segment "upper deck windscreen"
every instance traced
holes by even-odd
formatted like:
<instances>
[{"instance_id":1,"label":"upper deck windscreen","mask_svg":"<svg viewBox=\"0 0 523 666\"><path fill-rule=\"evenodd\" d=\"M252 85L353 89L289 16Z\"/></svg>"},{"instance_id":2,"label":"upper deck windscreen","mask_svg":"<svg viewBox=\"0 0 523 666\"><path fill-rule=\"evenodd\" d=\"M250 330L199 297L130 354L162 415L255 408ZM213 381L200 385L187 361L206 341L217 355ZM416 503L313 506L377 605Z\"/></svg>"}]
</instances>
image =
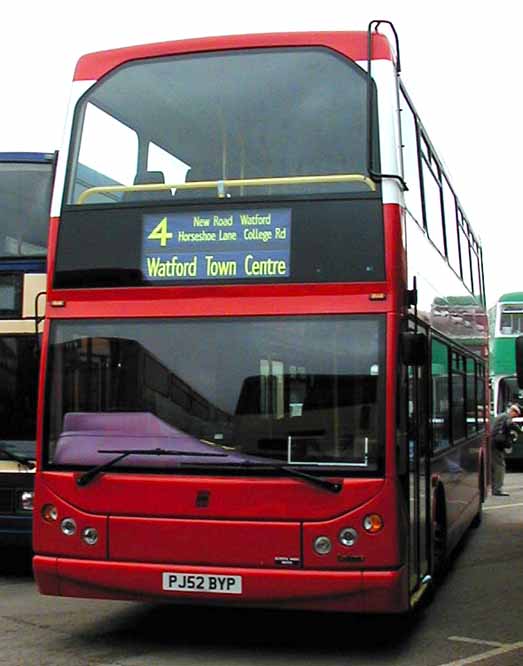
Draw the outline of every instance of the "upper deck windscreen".
<instances>
[{"instance_id":1,"label":"upper deck windscreen","mask_svg":"<svg viewBox=\"0 0 523 666\"><path fill-rule=\"evenodd\" d=\"M0 235L0 257L26 257L45 256L47 252L47 240L52 179L52 165L48 163L16 162L0 162L0 214L1 218Z\"/></svg>"},{"instance_id":2,"label":"upper deck windscreen","mask_svg":"<svg viewBox=\"0 0 523 666\"><path fill-rule=\"evenodd\" d=\"M117 189L135 184L198 182L353 174L366 174L367 167L367 81L365 72L354 63L326 48L268 48L216 52L134 61L115 70L90 89L77 108L75 123L75 139L69 173L66 203L109 204L155 198L172 201L224 197L218 188L168 189L147 194ZM370 192L366 182L349 180L341 183L318 182L251 185L245 184L228 188L225 196L231 200L251 196L278 196L337 192ZM109 192L85 192L92 187L117 187Z\"/></svg>"},{"instance_id":3,"label":"upper deck windscreen","mask_svg":"<svg viewBox=\"0 0 523 666\"><path fill-rule=\"evenodd\" d=\"M499 326L497 331L496 329L496 336L517 336L523 334L523 302L518 303L501 303L499 313Z\"/></svg>"}]
</instances>

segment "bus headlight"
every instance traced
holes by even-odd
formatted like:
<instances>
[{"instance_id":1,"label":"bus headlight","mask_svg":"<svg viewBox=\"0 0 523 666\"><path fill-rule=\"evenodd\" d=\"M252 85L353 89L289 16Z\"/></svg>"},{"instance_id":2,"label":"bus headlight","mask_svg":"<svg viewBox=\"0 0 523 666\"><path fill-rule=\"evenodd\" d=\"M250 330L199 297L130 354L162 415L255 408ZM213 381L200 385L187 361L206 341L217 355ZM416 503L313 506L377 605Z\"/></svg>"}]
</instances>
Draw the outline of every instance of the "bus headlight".
<instances>
[{"instance_id":1,"label":"bus headlight","mask_svg":"<svg viewBox=\"0 0 523 666\"><path fill-rule=\"evenodd\" d=\"M318 536L314 541L313 547L316 553L320 555L325 555L331 552L332 546L331 540L325 536Z\"/></svg>"},{"instance_id":2,"label":"bus headlight","mask_svg":"<svg viewBox=\"0 0 523 666\"><path fill-rule=\"evenodd\" d=\"M340 543L346 547L350 547L354 545L358 539L358 535L357 531L353 528L345 528L340 531L338 536Z\"/></svg>"},{"instance_id":3,"label":"bus headlight","mask_svg":"<svg viewBox=\"0 0 523 666\"><path fill-rule=\"evenodd\" d=\"M64 518L61 523L60 527L63 534L67 536L71 536L75 534L76 530L76 522L71 518Z\"/></svg>"},{"instance_id":4,"label":"bus headlight","mask_svg":"<svg viewBox=\"0 0 523 666\"><path fill-rule=\"evenodd\" d=\"M34 492L32 491L23 491L18 494L18 508L23 511L28 511L28 512L33 510L33 506Z\"/></svg>"},{"instance_id":5,"label":"bus headlight","mask_svg":"<svg viewBox=\"0 0 523 666\"><path fill-rule=\"evenodd\" d=\"M95 545L98 540L98 533L96 529L92 527L86 527L82 532L82 538L85 543L89 545Z\"/></svg>"}]
</instances>

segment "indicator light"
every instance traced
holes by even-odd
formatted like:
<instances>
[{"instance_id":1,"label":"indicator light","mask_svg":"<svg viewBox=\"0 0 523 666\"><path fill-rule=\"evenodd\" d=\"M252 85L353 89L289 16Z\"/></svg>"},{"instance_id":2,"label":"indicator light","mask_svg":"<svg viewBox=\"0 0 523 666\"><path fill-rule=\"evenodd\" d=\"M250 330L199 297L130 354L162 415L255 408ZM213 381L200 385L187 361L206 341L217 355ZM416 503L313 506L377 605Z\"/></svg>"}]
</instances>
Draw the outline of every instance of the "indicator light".
<instances>
[{"instance_id":1,"label":"indicator light","mask_svg":"<svg viewBox=\"0 0 523 666\"><path fill-rule=\"evenodd\" d=\"M54 505L50 504L45 504L41 510L41 515L44 521L50 523L55 522L58 518L58 513L57 509Z\"/></svg>"},{"instance_id":2,"label":"indicator light","mask_svg":"<svg viewBox=\"0 0 523 666\"><path fill-rule=\"evenodd\" d=\"M378 514L374 513L375 514L370 514L365 517L363 521L363 526L366 531L371 534L379 532L383 527L383 521L382 517Z\"/></svg>"}]
</instances>

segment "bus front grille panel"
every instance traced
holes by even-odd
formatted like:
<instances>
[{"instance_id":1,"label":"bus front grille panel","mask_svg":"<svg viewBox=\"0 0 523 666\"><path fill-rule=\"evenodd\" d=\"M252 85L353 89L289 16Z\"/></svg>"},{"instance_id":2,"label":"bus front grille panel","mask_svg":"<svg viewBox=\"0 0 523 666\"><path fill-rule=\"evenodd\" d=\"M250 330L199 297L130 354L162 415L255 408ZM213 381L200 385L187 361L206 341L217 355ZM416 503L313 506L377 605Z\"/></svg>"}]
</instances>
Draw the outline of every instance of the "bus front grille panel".
<instances>
[{"instance_id":1,"label":"bus front grille panel","mask_svg":"<svg viewBox=\"0 0 523 666\"><path fill-rule=\"evenodd\" d=\"M0 513L12 513L14 508L14 491L11 489L0 489Z\"/></svg>"}]
</instances>

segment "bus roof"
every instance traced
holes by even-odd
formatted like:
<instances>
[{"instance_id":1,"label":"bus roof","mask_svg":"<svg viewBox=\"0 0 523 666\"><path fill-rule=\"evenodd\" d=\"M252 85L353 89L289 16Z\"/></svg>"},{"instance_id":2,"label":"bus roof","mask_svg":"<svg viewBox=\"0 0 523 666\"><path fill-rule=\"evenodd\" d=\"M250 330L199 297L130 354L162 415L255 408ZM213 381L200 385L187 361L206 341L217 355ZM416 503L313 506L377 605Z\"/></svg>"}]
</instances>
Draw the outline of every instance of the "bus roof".
<instances>
[{"instance_id":1,"label":"bus roof","mask_svg":"<svg viewBox=\"0 0 523 666\"><path fill-rule=\"evenodd\" d=\"M4 163L7 162L33 163L37 162L42 163L52 163L54 159L54 154L50 153L28 152L0 152L0 162Z\"/></svg>"},{"instance_id":2,"label":"bus roof","mask_svg":"<svg viewBox=\"0 0 523 666\"><path fill-rule=\"evenodd\" d=\"M302 46L303 47L324 46L340 52L355 60L366 60L368 56L368 35L367 31L340 32L311 32L279 33L221 36L165 42L134 46L86 54L78 60L74 76L74 81L87 80L97 80L111 70L126 62L144 58L231 49ZM375 32L372 35L373 43L372 56L373 60L381 59L394 60L393 53L389 41L385 35Z\"/></svg>"},{"instance_id":3,"label":"bus roof","mask_svg":"<svg viewBox=\"0 0 523 666\"><path fill-rule=\"evenodd\" d=\"M523 291L519 291L521 292L512 292L501 295L499 299L498 298L498 302L502 303L505 302L523 302Z\"/></svg>"}]
</instances>

